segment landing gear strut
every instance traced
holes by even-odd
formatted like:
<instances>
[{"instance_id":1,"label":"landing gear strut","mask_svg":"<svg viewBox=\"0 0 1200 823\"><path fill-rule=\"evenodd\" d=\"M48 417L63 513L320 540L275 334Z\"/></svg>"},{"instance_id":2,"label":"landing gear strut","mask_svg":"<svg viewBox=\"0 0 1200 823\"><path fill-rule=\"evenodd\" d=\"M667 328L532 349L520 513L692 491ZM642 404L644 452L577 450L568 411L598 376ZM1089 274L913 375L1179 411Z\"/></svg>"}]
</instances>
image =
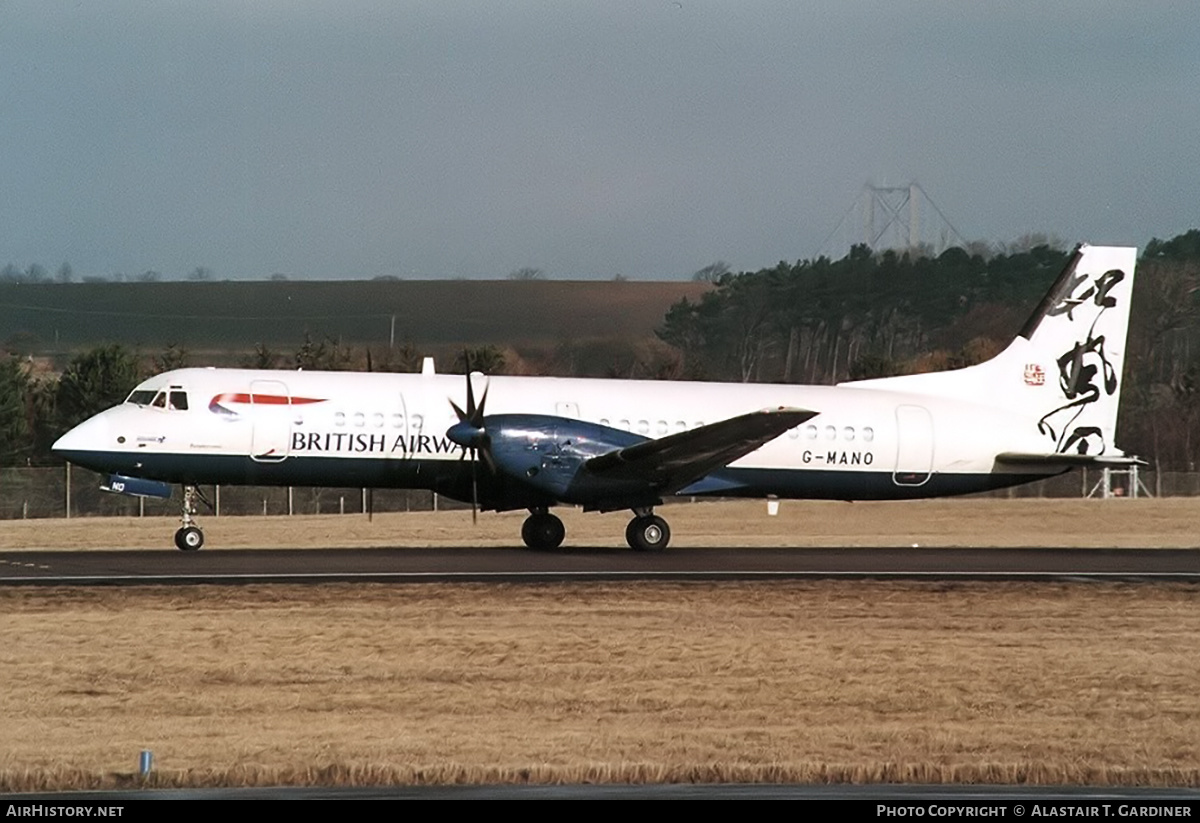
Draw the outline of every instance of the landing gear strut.
<instances>
[{"instance_id":1,"label":"landing gear strut","mask_svg":"<svg viewBox=\"0 0 1200 823\"><path fill-rule=\"evenodd\" d=\"M634 509L635 516L629 523L626 529L626 539L632 550L644 552L659 552L666 548L670 539L670 529L666 520L654 514L648 509Z\"/></svg>"},{"instance_id":2,"label":"landing gear strut","mask_svg":"<svg viewBox=\"0 0 1200 823\"><path fill-rule=\"evenodd\" d=\"M200 528L195 525L194 516L196 512L196 501L202 498L196 485L182 485L183 497L181 519L181 528L177 530L174 536L175 546L182 551L197 551L204 545L204 535Z\"/></svg>"},{"instance_id":3,"label":"landing gear strut","mask_svg":"<svg viewBox=\"0 0 1200 823\"><path fill-rule=\"evenodd\" d=\"M522 539L529 548L536 550L551 550L559 547L562 543L565 536L565 528L561 520L556 516L543 509L531 510L531 514L523 523L521 533Z\"/></svg>"}]
</instances>

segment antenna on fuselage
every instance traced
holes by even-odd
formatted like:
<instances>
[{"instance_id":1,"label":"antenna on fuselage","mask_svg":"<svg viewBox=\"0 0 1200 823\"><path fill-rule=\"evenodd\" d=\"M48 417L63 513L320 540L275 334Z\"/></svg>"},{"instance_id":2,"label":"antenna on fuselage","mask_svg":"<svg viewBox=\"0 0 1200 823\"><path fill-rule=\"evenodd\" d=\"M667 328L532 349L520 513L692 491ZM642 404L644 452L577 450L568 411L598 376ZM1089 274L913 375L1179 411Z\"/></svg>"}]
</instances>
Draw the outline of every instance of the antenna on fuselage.
<instances>
[{"instance_id":1,"label":"antenna on fuselage","mask_svg":"<svg viewBox=\"0 0 1200 823\"><path fill-rule=\"evenodd\" d=\"M435 371L434 358L430 356L423 357L421 373L423 375L435 375Z\"/></svg>"}]
</instances>

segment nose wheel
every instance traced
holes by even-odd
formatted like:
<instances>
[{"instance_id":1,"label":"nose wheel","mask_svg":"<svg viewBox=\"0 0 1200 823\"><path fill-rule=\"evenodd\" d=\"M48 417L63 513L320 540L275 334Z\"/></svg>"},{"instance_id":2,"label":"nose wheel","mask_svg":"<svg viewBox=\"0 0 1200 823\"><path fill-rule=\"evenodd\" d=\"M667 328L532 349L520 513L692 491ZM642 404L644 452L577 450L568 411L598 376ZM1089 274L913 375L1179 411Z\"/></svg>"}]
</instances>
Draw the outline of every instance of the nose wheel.
<instances>
[{"instance_id":1,"label":"nose wheel","mask_svg":"<svg viewBox=\"0 0 1200 823\"><path fill-rule=\"evenodd\" d=\"M626 529L626 539L632 550L644 552L656 552L663 551L668 545L670 538L670 529L668 524L662 517L648 513L636 515L629 523Z\"/></svg>"},{"instance_id":2,"label":"nose wheel","mask_svg":"<svg viewBox=\"0 0 1200 823\"><path fill-rule=\"evenodd\" d=\"M174 539L176 547L182 551L194 551L198 550L202 547L204 540L203 532L198 527L192 526L180 528L176 531Z\"/></svg>"},{"instance_id":3,"label":"nose wheel","mask_svg":"<svg viewBox=\"0 0 1200 823\"><path fill-rule=\"evenodd\" d=\"M181 526L174 535L175 546L182 551L197 551L203 546L204 540L203 532L195 523L194 517L197 507L197 501L203 499L197 487L193 485L182 485L183 497L181 516Z\"/></svg>"},{"instance_id":4,"label":"nose wheel","mask_svg":"<svg viewBox=\"0 0 1200 823\"><path fill-rule=\"evenodd\" d=\"M563 542L565 535L565 528L561 520L556 516L546 511L535 511L524 521L521 532L522 538L527 547L536 550L551 550L559 547Z\"/></svg>"}]
</instances>

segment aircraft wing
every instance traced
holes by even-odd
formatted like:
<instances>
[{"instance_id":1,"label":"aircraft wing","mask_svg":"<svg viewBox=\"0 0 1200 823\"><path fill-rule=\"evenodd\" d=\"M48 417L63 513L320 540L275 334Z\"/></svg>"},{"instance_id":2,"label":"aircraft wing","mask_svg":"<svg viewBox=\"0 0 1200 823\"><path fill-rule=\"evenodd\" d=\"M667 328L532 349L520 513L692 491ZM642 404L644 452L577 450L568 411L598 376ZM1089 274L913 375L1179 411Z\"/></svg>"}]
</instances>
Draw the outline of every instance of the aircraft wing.
<instances>
[{"instance_id":1,"label":"aircraft wing","mask_svg":"<svg viewBox=\"0 0 1200 823\"><path fill-rule=\"evenodd\" d=\"M648 440L589 459L585 464L586 469L597 477L626 480L642 480L657 488L661 493L668 494L748 454L787 431L815 416L818 412L795 408L781 407L757 411L658 439Z\"/></svg>"}]
</instances>

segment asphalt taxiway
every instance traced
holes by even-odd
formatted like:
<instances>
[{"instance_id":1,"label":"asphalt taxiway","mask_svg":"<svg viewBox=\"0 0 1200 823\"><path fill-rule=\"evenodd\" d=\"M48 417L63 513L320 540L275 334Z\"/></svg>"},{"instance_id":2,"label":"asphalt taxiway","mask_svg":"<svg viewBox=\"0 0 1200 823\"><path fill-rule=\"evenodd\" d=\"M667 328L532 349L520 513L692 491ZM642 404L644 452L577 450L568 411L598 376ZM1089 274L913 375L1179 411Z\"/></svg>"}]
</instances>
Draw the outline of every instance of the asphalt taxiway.
<instances>
[{"instance_id":1,"label":"asphalt taxiway","mask_svg":"<svg viewBox=\"0 0 1200 823\"><path fill-rule=\"evenodd\" d=\"M0 585L122 585L371 582L535 582L671 580L881 579L948 581L1011 580L1120 580L1153 582L1200 582L1200 549L1179 549L781 548L685 548L656 553L636 553L627 549L572 547L543 552L519 548L442 548L203 550L192 554L170 550L0 551Z\"/></svg>"}]
</instances>

